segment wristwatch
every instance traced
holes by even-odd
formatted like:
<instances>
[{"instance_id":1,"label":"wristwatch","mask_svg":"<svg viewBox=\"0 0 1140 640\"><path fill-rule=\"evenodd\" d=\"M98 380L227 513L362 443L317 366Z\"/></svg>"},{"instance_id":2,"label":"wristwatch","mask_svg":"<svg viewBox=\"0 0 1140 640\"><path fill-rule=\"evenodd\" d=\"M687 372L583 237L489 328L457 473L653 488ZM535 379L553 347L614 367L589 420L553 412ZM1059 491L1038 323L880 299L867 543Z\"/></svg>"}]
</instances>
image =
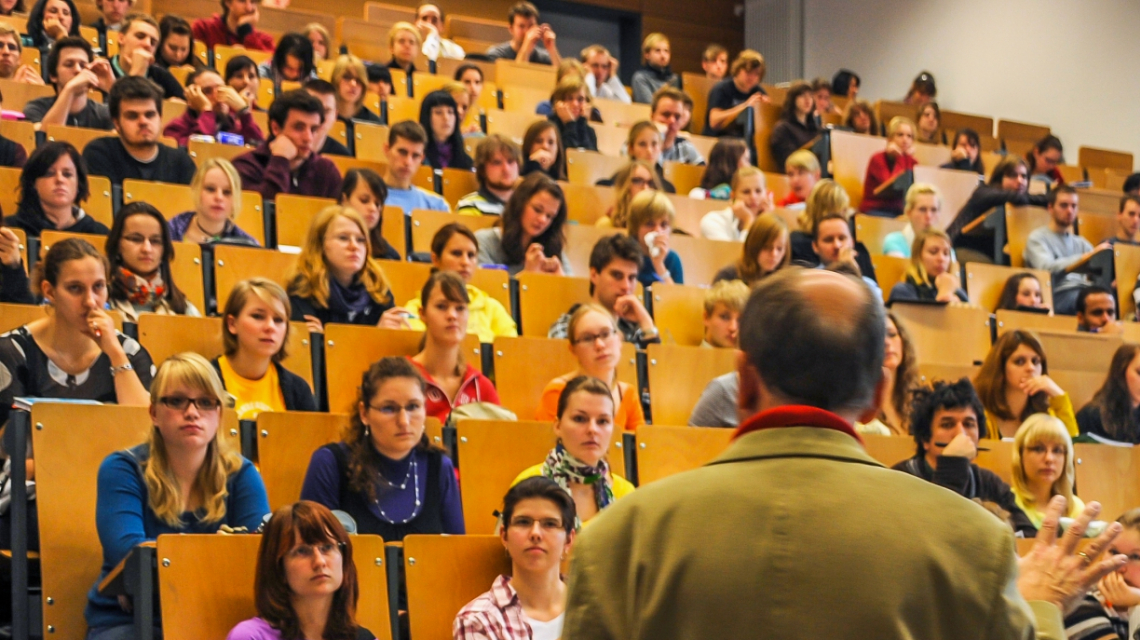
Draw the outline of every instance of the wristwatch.
<instances>
[{"instance_id":1,"label":"wristwatch","mask_svg":"<svg viewBox=\"0 0 1140 640\"><path fill-rule=\"evenodd\" d=\"M120 366L111 366L110 369L112 377L116 376L119 373L126 371L133 371L133 366L129 362L125 364Z\"/></svg>"}]
</instances>

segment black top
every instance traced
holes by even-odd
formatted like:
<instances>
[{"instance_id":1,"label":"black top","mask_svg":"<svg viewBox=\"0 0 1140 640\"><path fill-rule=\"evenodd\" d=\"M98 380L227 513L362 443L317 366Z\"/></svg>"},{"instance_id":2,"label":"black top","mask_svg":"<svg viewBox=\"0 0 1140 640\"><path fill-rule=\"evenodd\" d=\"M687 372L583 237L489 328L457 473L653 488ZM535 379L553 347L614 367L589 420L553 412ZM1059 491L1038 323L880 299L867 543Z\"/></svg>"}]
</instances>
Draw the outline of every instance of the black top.
<instances>
[{"instance_id":1,"label":"black top","mask_svg":"<svg viewBox=\"0 0 1140 640\"><path fill-rule=\"evenodd\" d=\"M714 285L723 280L731 281L734 280L740 280L739 272L736 265L732 264L721 268L715 275L712 284Z\"/></svg>"},{"instance_id":2,"label":"black top","mask_svg":"<svg viewBox=\"0 0 1140 640\"><path fill-rule=\"evenodd\" d=\"M372 326L377 325L383 313L395 306L390 295L387 301L382 304L371 301L366 311L353 315L350 319L348 311L335 311L325 307L318 307L313 299L290 295L292 310L291 320L305 321L305 315L314 316L324 325L330 323L350 324Z\"/></svg>"},{"instance_id":3,"label":"black top","mask_svg":"<svg viewBox=\"0 0 1140 640\"><path fill-rule=\"evenodd\" d=\"M0 136L0 166L5 167L23 168L28 156L23 146L5 137Z\"/></svg>"},{"instance_id":4,"label":"black top","mask_svg":"<svg viewBox=\"0 0 1140 640\"><path fill-rule=\"evenodd\" d=\"M561 164L557 161L552 164L549 170L544 169L538 162L527 158L520 170L520 176L525 177L534 172L540 172L545 174L552 179L557 180L564 179L554 170Z\"/></svg>"},{"instance_id":5,"label":"black top","mask_svg":"<svg viewBox=\"0 0 1140 640\"><path fill-rule=\"evenodd\" d=\"M113 130L113 122L107 106L88 99L84 107L77 113L68 115L65 124L70 126L106 130ZM24 113L27 120L34 123L41 122L46 114L55 103L58 96L46 96L29 101L24 108Z\"/></svg>"},{"instance_id":6,"label":"black top","mask_svg":"<svg viewBox=\"0 0 1140 640\"><path fill-rule=\"evenodd\" d=\"M352 120L356 120L376 124L383 124L381 118L375 113L366 107L363 106L353 115Z\"/></svg>"},{"instance_id":7,"label":"black top","mask_svg":"<svg viewBox=\"0 0 1140 640\"><path fill-rule=\"evenodd\" d=\"M974 171L980 174L984 174L984 166L981 161L979 155L978 159L972 165L967 157L959 160L952 160L939 166L941 168L968 171Z\"/></svg>"},{"instance_id":8,"label":"black top","mask_svg":"<svg viewBox=\"0 0 1140 640\"><path fill-rule=\"evenodd\" d=\"M152 64L148 66L146 77L160 87L163 90L165 99L176 98L181 100L185 100L185 94L183 88L172 74L166 69L156 64ZM116 55L111 60L112 70L116 78L123 78L126 74L120 64L120 56Z\"/></svg>"},{"instance_id":9,"label":"black top","mask_svg":"<svg viewBox=\"0 0 1140 640\"><path fill-rule=\"evenodd\" d=\"M15 397L32 397L82 399L114 403L117 399L109 356L101 353L86 372L77 376L69 375L48 359L25 325L0 336L0 386L0 425L6 422ZM150 355L137 341L118 332L117 337L143 387L149 388L154 372L154 366Z\"/></svg>"},{"instance_id":10,"label":"black top","mask_svg":"<svg viewBox=\"0 0 1140 640\"><path fill-rule=\"evenodd\" d=\"M331 137L327 137L322 147L319 152L322 155L334 155L351 157L353 155L346 146Z\"/></svg>"},{"instance_id":11,"label":"black top","mask_svg":"<svg viewBox=\"0 0 1140 640\"><path fill-rule=\"evenodd\" d=\"M316 412L318 409L312 391L307 382L278 363L272 363L278 376L280 386L287 411L295 411ZM220 367L219 358L216 357L211 361L225 389L225 380Z\"/></svg>"},{"instance_id":12,"label":"black top","mask_svg":"<svg viewBox=\"0 0 1140 640\"><path fill-rule=\"evenodd\" d=\"M159 152L155 159L145 163L137 160L129 154L117 136L110 136L90 141L82 153L91 174L108 177L113 184L120 185L126 179L133 179L189 185L196 171L196 166L184 149L158 144Z\"/></svg>"},{"instance_id":13,"label":"black top","mask_svg":"<svg viewBox=\"0 0 1140 640\"><path fill-rule=\"evenodd\" d=\"M597 152L597 135L584 116L566 124L556 115L552 115L547 118L558 127L564 149L584 149Z\"/></svg>"},{"instance_id":14,"label":"black top","mask_svg":"<svg viewBox=\"0 0 1140 640\"><path fill-rule=\"evenodd\" d=\"M742 92L737 89L733 79L729 77L717 84L709 91L706 116L702 135L719 137L728 136L744 138L744 127L742 119L738 118L718 129L711 128L709 114L714 109L730 109L744 102L754 93L766 94L759 84L747 93Z\"/></svg>"},{"instance_id":15,"label":"black top","mask_svg":"<svg viewBox=\"0 0 1140 640\"><path fill-rule=\"evenodd\" d=\"M888 300L888 306L896 302L919 301L935 302L937 298L937 288L923 283L916 282L913 277L908 275L905 282L898 283L891 289ZM963 302L969 302L967 293L959 288L954 294Z\"/></svg>"},{"instance_id":16,"label":"black top","mask_svg":"<svg viewBox=\"0 0 1140 640\"><path fill-rule=\"evenodd\" d=\"M931 468L923 456L916 456L896 464L893 469L906 472L952 491L970 500L977 499L987 502L995 503L1010 514L1010 520L1015 532L1021 533L1028 538L1035 537L1037 530L1027 516L1017 505L1013 494L1009 486L991 471L979 467L963 457L939 456L936 470Z\"/></svg>"},{"instance_id":17,"label":"black top","mask_svg":"<svg viewBox=\"0 0 1140 640\"><path fill-rule=\"evenodd\" d=\"M353 517L357 525L357 532L361 534L375 534L381 536L385 542L397 542L412 534L441 534L444 530L442 518L442 494L439 481L442 454L437 451L430 451L426 454L428 459L427 480L422 508L419 515L406 524L389 523L376 516L370 507L370 502L367 497L349 488L348 456L344 443L333 443L323 446L335 456L341 478L340 483L339 508Z\"/></svg>"},{"instance_id":18,"label":"black top","mask_svg":"<svg viewBox=\"0 0 1140 640\"><path fill-rule=\"evenodd\" d=\"M820 264L820 260L813 248L811 235L797 230L790 233L790 242L792 254L790 260L804 266L814 267ZM876 280L874 268L869 252L862 242L855 242L856 262L863 276Z\"/></svg>"},{"instance_id":19,"label":"black top","mask_svg":"<svg viewBox=\"0 0 1140 640\"><path fill-rule=\"evenodd\" d=\"M1140 410L1133 410L1132 421L1133 430L1127 434L1114 435L1107 432L1103 423L1100 407L1091 401L1077 412L1076 419L1081 434L1090 434L1111 440L1136 444L1140 444Z\"/></svg>"},{"instance_id":20,"label":"black top","mask_svg":"<svg viewBox=\"0 0 1140 640\"><path fill-rule=\"evenodd\" d=\"M30 283L22 261L20 265L12 266L0 264L0 302L7 303L34 304L35 299L30 290Z\"/></svg>"},{"instance_id":21,"label":"black top","mask_svg":"<svg viewBox=\"0 0 1140 640\"><path fill-rule=\"evenodd\" d=\"M1004 189L986 184L982 184L973 192L970 198L947 228L947 234L956 242L963 228L978 218L983 216L992 209L1005 204L1038 206L1043 207L1047 205L1048 196L1044 194L1031 195L1025 192Z\"/></svg>"},{"instance_id":22,"label":"black top","mask_svg":"<svg viewBox=\"0 0 1140 640\"><path fill-rule=\"evenodd\" d=\"M40 237L43 230L56 230L73 233L81 233L105 235L109 233L108 227L76 208L72 211L79 217L72 225L62 229L56 229L42 212L25 208L17 211L16 215L4 217L4 226L16 228L23 230L27 237Z\"/></svg>"},{"instance_id":23,"label":"black top","mask_svg":"<svg viewBox=\"0 0 1140 640\"><path fill-rule=\"evenodd\" d=\"M779 172L783 172L787 158L794 152L810 142L819 134L819 128L814 117L810 115L806 118L806 123L801 123L793 118L792 120L782 119L775 126L771 134L769 144L770 150Z\"/></svg>"}]
</instances>

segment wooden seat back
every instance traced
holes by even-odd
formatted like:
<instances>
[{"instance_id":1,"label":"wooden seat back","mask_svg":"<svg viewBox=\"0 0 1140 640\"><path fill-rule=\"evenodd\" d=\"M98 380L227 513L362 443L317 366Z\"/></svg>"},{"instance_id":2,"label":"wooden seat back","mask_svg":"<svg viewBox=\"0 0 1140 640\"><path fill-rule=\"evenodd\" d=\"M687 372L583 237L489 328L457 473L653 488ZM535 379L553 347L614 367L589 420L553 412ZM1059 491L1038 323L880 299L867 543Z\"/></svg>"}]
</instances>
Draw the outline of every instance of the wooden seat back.
<instances>
[{"instance_id":1,"label":"wooden seat back","mask_svg":"<svg viewBox=\"0 0 1140 640\"><path fill-rule=\"evenodd\" d=\"M513 60L497 59L495 61L497 84L502 88L509 78L510 84L521 87L529 87L547 91L548 95L556 86L556 69L549 65L526 63L520 63Z\"/></svg>"},{"instance_id":2,"label":"wooden seat back","mask_svg":"<svg viewBox=\"0 0 1140 640\"><path fill-rule=\"evenodd\" d=\"M734 433L733 429L668 426L661 426L654 424L639 428L636 434L639 482L641 486L672 475L700 467L720 455L730 444Z\"/></svg>"},{"instance_id":3,"label":"wooden seat back","mask_svg":"<svg viewBox=\"0 0 1140 640\"><path fill-rule=\"evenodd\" d=\"M356 153L356 159L360 160L387 163L387 158L385 151L389 137L389 127L385 125L354 121L354 141ZM389 117L389 122L396 122L399 120L393 120L390 112Z\"/></svg>"},{"instance_id":4,"label":"wooden seat back","mask_svg":"<svg viewBox=\"0 0 1140 640\"><path fill-rule=\"evenodd\" d=\"M237 623L257 615L254 587L261 535L191 535L161 535L157 542L157 556L163 560L159 564L158 577L162 608L163 636L172 640L186 640L206 637L223 638ZM355 616L357 623L375 634L378 640L390 640L391 634L383 539L374 535L354 535L350 537L353 563L356 569L359 596ZM219 580L217 576L218 567L225 567L226 580Z\"/></svg>"},{"instance_id":5,"label":"wooden seat back","mask_svg":"<svg viewBox=\"0 0 1140 640\"><path fill-rule=\"evenodd\" d=\"M687 194L693 189L699 187L706 168L704 165L695 165L676 162L664 162L664 169L665 178L673 183L678 194ZM772 188L771 184L768 188Z\"/></svg>"},{"instance_id":6,"label":"wooden seat back","mask_svg":"<svg viewBox=\"0 0 1140 640\"><path fill-rule=\"evenodd\" d=\"M889 218L864 214L855 214L855 234L856 240L864 244L871 256L883 254L883 244L886 237L890 233L903 231L908 222L905 217Z\"/></svg>"},{"instance_id":7,"label":"wooden seat back","mask_svg":"<svg viewBox=\"0 0 1140 640\"><path fill-rule=\"evenodd\" d=\"M989 311L996 311L1006 282L1014 275L1027 272L1033 274L1040 284L1043 302L1047 307L1052 308L1051 274L1045 270L1008 267L977 262L970 262L965 265L966 279L964 286L971 301Z\"/></svg>"},{"instance_id":8,"label":"wooden seat back","mask_svg":"<svg viewBox=\"0 0 1140 640\"><path fill-rule=\"evenodd\" d=\"M1133 153L1081 146L1079 150L1079 166L1086 168L1094 168L1111 169L1126 175L1133 171L1134 163Z\"/></svg>"},{"instance_id":9,"label":"wooden seat back","mask_svg":"<svg viewBox=\"0 0 1140 640\"><path fill-rule=\"evenodd\" d=\"M629 134L629 129L624 127L620 127L600 125L593 125L597 140L597 148L598 152L608 156L619 157L624 155L623 153Z\"/></svg>"},{"instance_id":10,"label":"wooden seat back","mask_svg":"<svg viewBox=\"0 0 1140 640\"><path fill-rule=\"evenodd\" d=\"M1108 215L1103 213L1080 210L1078 214L1078 220L1077 224L1080 236L1089 241L1094 247L1099 244L1115 236L1117 225L1114 215Z\"/></svg>"},{"instance_id":11,"label":"wooden seat back","mask_svg":"<svg viewBox=\"0 0 1140 640\"><path fill-rule=\"evenodd\" d=\"M1133 295L1137 280L1140 275L1140 247L1125 245L1119 243L1113 246L1114 256L1114 268L1119 309L1118 317L1131 320L1136 316L1136 306Z\"/></svg>"},{"instance_id":12,"label":"wooden seat back","mask_svg":"<svg viewBox=\"0 0 1140 640\"><path fill-rule=\"evenodd\" d=\"M958 131L967 128L972 129L981 136L993 137L994 129L994 119L991 117L975 115L946 110L941 110L942 128L947 132L947 140Z\"/></svg>"},{"instance_id":13,"label":"wooden seat back","mask_svg":"<svg viewBox=\"0 0 1140 640\"><path fill-rule=\"evenodd\" d=\"M544 461L555 445L556 439L551 422L526 420L517 421L461 420L458 424L458 456L462 463L463 488L462 497L464 517L468 532L472 534L494 533L496 528L495 510L501 509L504 496L517 476L525 470ZM625 467L620 430L615 430L612 436L607 457L613 474L625 477Z\"/></svg>"},{"instance_id":14,"label":"wooden seat back","mask_svg":"<svg viewBox=\"0 0 1140 640\"><path fill-rule=\"evenodd\" d=\"M599 98L594 100L594 107L600 111L605 126L628 128L641 121L649 121L651 117L651 105L638 103L627 103L612 99Z\"/></svg>"},{"instance_id":15,"label":"wooden seat back","mask_svg":"<svg viewBox=\"0 0 1140 640\"><path fill-rule=\"evenodd\" d=\"M742 251L742 243L737 241L712 240L696 236L688 236L675 234L670 237L670 245L680 258L684 272L685 283L701 286L710 285L719 270L737 261Z\"/></svg>"},{"instance_id":16,"label":"wooden seat back","mask_svg":"<svg viewBox=\"0 0 1140 640\"><path fill-rule=\"evenodd\" d=\"M886 146L886 139L878 137L834 130L831 135L833 174L834 180L845 189L850 197L852 207L858 208L863 198L863 186L867 167L873 155L884 150Z\"/></svg>"},{"instance_id":17,"label":"wooden seat back","mask_svg":"<svg viewBox=\"0 0 1140 640\"><path fill-rule=\"evenodd\" d=\"M718 376L735 371L737 351L733 349L715 349L668 344L650 344L647 349L648 363L648 378L651 401L651 411L654 424L667 425L687 424L690 414L708 383Z\"/></svg>"},{"instance_id":18,"label":"wooden seat back","mask_svg":"<svg viewBox=\"0 0 1140 640\"><path fill-rule=\"evenodd\" d=\"M915 143L912 153L919 165L929 169L935 169L941 165L950 162L951 158L951 148L943 145L924 143ZM920 181L916 175L916 182Z\"/></svg>"},{"instance_id":19,"label":"wooden seat back","mask_svg":"<svg viewBox=\"0 0 1140 640\"><path fill-rule=\"evenodd\" d=\"M1003 310L996 311L997 332L999 336L1009 331L1016 330L1062 332L1072 333L1077 331L1077 324L1075 316L1063 316L1047 315L1023 311Z\"/></svg>"},{"instance_id":20,"label":"wooden seat back","mask_svg":"<svg viewBox=\"0 0 1140 640\"><path fill-rule=\"evenodd\" d=\"M520 419L529 419L535 416L542 393L548 383L555 378L576 370L579 364L571 352L567 340L530 337L496 337L494 345L496 384L502 406L514 412ZM622 347L622 355L617 368L617 380L637 387L636 346L625 342Z\"/></svg>"},{"instance_id":21,"label":"wooden seat back","mask_svg":"<svg viewBox=\"0 0 1140 640\"><path fill-rule=\"evenodd\" d=\"M1101 519L1111 521L1140 503L1140 482L1122 482L1121 478L1136 478L1140 472L1140 447L1120 447L1097 444L1079 443L1073 445L1076 482L1080 497L1086 502L1095 500L1102 504Z\"/></svg>"},{"instance_id":22,"label":"wooden seat back","mask_svg":"<svg viewBox=\"0 0 1140 640\"><path fill-rule=\"evenodd\" d=\"M366 20L374 22L380 22L390 24L401 21L410 22L415 23L416 14L415 10L409 7L396 5L369 0L364 3L364 16Z\"/></svg>"},{"instance_id":23,"label":"wooden seat back","mask_svg":"<svg viewBox=\"0 0 1140 640\"><path fill-rule=\"evenodd\" d=\"M663 343L687 346L699 346L704 338L704 301L707 290L696 286L670 283L657 283L652 288L654 321L659 331Z\"/></svg>"},{"instance_id":24,"label":"wooden seat back","mask_svg":"<svg viewBox=\"0 0 1140 640\"><path fill-rule=\"evenodd\" d=\"M85 637L87 625L84 616L88 591L99 576L102 551L96 526L97 475L102 461L111 453L145 442L153 424L148 415L148 408L110 405L96 406L42 403L33 406L31 440L35 453L36 475L36 503L39 518L40 566L42 574L43 636L79 640Z\"/></svg>"},{"instance_id":25,"label":"wooden seat back","mask_svg":"<svg viewBox=\"0 0 1140 640\"><path fill-rule=\"evenodd\" d=\"M403 329L384 329L377 327L329 323L325 328L326 375L329 407L330 412L349 412L358 400L360 383L363 375L373 363L384 357L393 356L412 356L419 352L423 332ZM462 352L465 361L477 370L482 369L481 348L477 336L469 333L463 343Z\"/></svg>"},{"instance_id":26,"label":"wooden seat back","mask_svg":"<svg viewBox=\"0 0 1140 640\"><path fill-rule=\"evenodd\" d=\"M449 168L444 168L442 174L443 196L453 210L457 207L458 201L463 197L478 190L479 186L477 175L472 171Z\"/></svg>"},{"instance_id":27,"label":"wooden seat back","mask_svg":"<svg viewBox=\"0 0 1140 640\"><path fill-rule=\"evenodd\" d=\"M551 91L543 87L525 85L513 82L500 83L501 94L503 107L505 111L518 113L535 114L539 104L550 99Z\"/></svg>"},{"instance_id":28,"label":"wooden seat back","mask_svg":"<svg viewBox=\"0 0 1140 640\"><path fill-rule=\"evenodd\" d=\"M613 155L606 155L599 152L576 149L567 149L566 154L566 166L568 181L572 183L584 185L594 185L597 181L610 178L629 162L629 158Z\"/></svg>"},{"instance_id":29,"label":"wooden seat back","mask_svg":"<svg viewBox=\"0 0 1140 640\"><path fill-rule=\"evenodd\" d=\"M872 253L871 258L875 271L876 281L880 288L884 301L889 301L891 290L894 286L904 280L906 271L910 264L910 259L893 256L880 255Z\"/></svg>"},{"instance_id":30,"label":"wooden seat back","mask_svg":"<svg viewBox=\"0 0 1140 640\"><path fill-rule=\"evenodd\" d=\"M702 131L707 118L708 106L708 95L717 82L708 78L702 73L682 72L682 86L684 91L693 101L692 116L689 129L696 132Z\"/></svg>"},{"instance_id":31,"label":"wooden seat back","mask_svg":"<svg viewBox=\"0 0 1140 640\"><path fill-rule=\"evenodd\" d=\"M914 179L916 183L926 183L935 186L941 195L942 199L942 205L938 217L934 223L937 228L944 229L951 223L959 211L963 208L979 185L979 175L975 172L940 168L939 165L925 166L921 164L914 168Z\"/></svg>"},{"instance_id":32,"label":"wooden seat back","mask_svg":"<svg viewBox=\"0 0 1140 640\"><path fill-rule=\"evenodd\" d=\"M559 185L562 189L566 199L569 221L582 225L592 226L599 219L607 215L616 200L616 187L589 185L559 181Z\"/></svg>"},{"instance_id":33,"label":"wooden seat back","mask_svg":"<svg viewBox=\"0 0 1140 640\"><path fill-rule=\"evenodd\" d=\"M991 314L986 310L971 306L947 306L898 303L892 306L892 312L905 326L915 346L919 363L970 365L983 362L991 347L990 333Z\"/></svg>"},{"instance_id":34,"label":"wooden seat back","mask_svg":"<svg viewBox=\"0 0 1140 640\"><path fill-rule=\"evenodd\" d=\"M546 337L552 324L573 305L590 301L590 286L589 279L585 277L572 277L525 272L521 272L515 277L518 282L521 328L521 335L529 337Z\"/></svg>"},{"instance_id":35,"label":"wooden seat back","mask_svg":"<svg viewBox=\"0 0 1140 640\"><path fill-rule=\"evenodd\" d=\"M510 40L509 24L501 20L493 20L456 14L449 14L445 21L445 29L450 37L466 38L494 42Z\"/></svg>"},{"instance_id":36,"label":"wooden seat back","mask_svg":"<svg viewBox=\"0 0 1140 640\"><path fill-rule=\"evenodd\" d=\"M1042 125L1031 124L1022 122L1000 119L997 124L997 137L1008 143L1011 140L1021 141L1034 143L1039 140L1050 134L1050 127ZM1025 156L1022 152L1017 155Z\"/></svg>"},{"instance_id":37,"label":"wooden seat back","mask_svg":"<svg viewBox=\"0 0 1140 640\"><path fill-rule=\"evenodd\" d=\"M189 185L127 179L123 181L123 203L144 202L156 207L168 220L182 213L195 210L191 189ZM264 218L262 212L262 198L260 193L252 190L242 190L242 210L235 215L234 221L237 226L248 233L264 245L265 238L264 229ZM283 194L278 198L294 197Z\"/></svg>"},{"instance_id":38,"label":"wooden seat back","mask_svg":"<svg viewBox=\"0 0 1140 640\"><path fill-rule=\"evenodd\" d=\"M1093 372L1102 375L1107 372L1113 356L1118 348L1123 344L1122 336L1073 332L1061 332L1042 330L1036 332L1046 355L1050 372L1054 369Z\"/></svg>"},{"instance_id":39,"label":"wooden seat back","mask_svg":"<svg viewBox=\"0 0 1140 640\"><path fill-rule=\"evenodd\" d=\"M700 199L690 198L682 194L664 194L672 205L675 213L673 228L684 232L695 238L701 238L700 220L707 214L713 211L722 210L729 204L725 201L712 199ZM673 239L679 237L674 234Z\"/></svg>"},{"instance_id":40,"label":"wooden seat back","mask_svg":"<svg viewBox=\"0 0 1140 640\"><path fill-rule=\"evenodd\" d=\"M28 103L39 98L55 96L55 89L49 85L34 85L7 79L0 79L0 93L2 91L4 107L9 110L22 112ZM39 59L39 51L30 47L24 49L24 55L33 52L34 58ZM30 157L33 150L25 148ZM26 55L21 61L25 61Z\"/></svg>"},{"instance_id":41,"label":"wooden seat back","mask_svg":"<svg viewBox=\"0 0 1140 640\"><path fill-rule=\"evenodd\" d=\"M470 216L432 210L416 209L411 212L410 218L412 242L411 252L430 252L432 240L439 229L448 224L455 223L461 223L473 231L493 227L500 219L496 216Z\"/></svg>"},{"instance_id":42,"label":"wooden seat back","mask_svg":"<svg viewBox=\"0 0 1140 640\"><path fill-rule=\"evenodd\" d=\"M1114 218L1119 213L1119 205L1122 195L1120 191L1109 191L1102 189L1078 189L1079 205L1079 212L1099 214Z\"/></svg>"},{"instance_id":43,"label":"wooden seat back","mask_svg":"<svg viewBox=\"0 0 1140 640\"><path fill-rule=\"evenodd\" d=\"M588 224L571 224L565 226L567 239L564 250L574 274L588 277L589 271L589 257L595 245L600 239L613 235L623 235L627 233L625 229L615 228L601 228Z\"/></svg>"},{"instance_id":44,"label":"wooden seat back","mask_svg":"<svg viewBox=\"0 0 1140 640\"><path fill-rule=\"evenodd\" d=\"M207 159L215 157L223 158L232 162L234 158L247 152L251 149L241 146L207 142L191 139L187 144L188 153L193 160L198 164Z\"/></svg>"},{"instance_id":45,"label":"wooden seat back","mask_svg":"<svg viewBox=\"0 0 1140 640\"><path fill-rule=\"evenodd\" d=\"M1109 364L1105 363L1104 371L1074 371L1050 367L1049 375L1069 396L1074 410L1078 410L1088 404L1099 389L1105 384L1106 372Z\"/></svg>"},{"instance_id":46,"label":"wooden seat back","mask_svg":"<svg viewBox=\"0 0 1140 640\"><path fill-rule=\"evenodd\" d=\"M303 247L313 218L322 210L337 203L335 199L291 194L279 194L275 200L275 215L277 230L277 243L284 246ZM402 211L397 207L385 207L385 212L394 215L402 215Z\"/></svg>"},{"instance_id":47,"label":"wooden seat back","mask_svg":"<svg viewBox=\"0 0 1140 640\"><path fill-rule=\"evenodd\" d=\"M170 356L188 351L198 353L210 360L224 354L222 317L193 317L173 315L141 314L138 321L139 341L147 349L157 366ZM288 370L304 379L312 389L314 377L312 367L310 335L306 323L294 320L290 325L290 337L286 347L289 356L280 363ZM224 311L224 300L220 306Z\"/></svg>"},{"instance_id":48,"label":"wooden seat back","mask_svg":"<svg viewBox=\"0 0 1140 640\"><path fill-rule=\"evenodd\" d=\"M410 633L418 640L445 640L452 637L452 624L456 615L463 606L488 590L499 575L510 573L511 564L504 551L501 539L494 535L408 535L403 541Z\"/></svg>"},{"instance_id":49,"label":"wooden seat back","mask_svg":"<svg viewBox=\"0 0 1140 640\"><path fill-rule=\"evenodd\" d=\"M1016 268L1025 267L1024 254L1030 233L1035 229L1048 225L1050 217L1046 209L1039 207L1006 205L1006 226L1008 242L1008 253L1011 265Z\"/></svg>"},{"instance_id":50,"label":"wooden seat back","mask_svg":"<svg viewBox=\"0 0 1140 640\"><path fill-rule=\"evenodd\" d=\"M289 280L292 276L298 260L298 255L265 249L230 245L215 245L214 250L216 293L219 307L223 307L236 282L256 276L265 277L287 288Z\"/></svg>"},{"instance_id":51,"label":"wooden seat back","mask_svg":"<svg viewBox=\"0 0 1140 640\"><path fill-rule=\"evenodd\" d=\"M529 112L509 111L495 108L486 110L487 134L501 134L519 145L523 143L524 137L527 130L531 125L544 119L543 117L534 113L533 109Z\"/></svg>"},{"instance_id":52,"label":"wooden seat back","mask_svg":"<svg viewBox=\"0 0 1140 640\"><path fill-rule=\"evenodd\" d=\"M973 380L980 368L980 365L952 365L920 363L918 367L919 379L920 384L927 385L939 380L952 382L957 381L964 377Z\"/></svg>"},{"instance_id":53,"label":"wooden seat back","mask_svg":"<svg viewBox=\"0 0 1140 640\"><path fill-rule=\"evenodd\" d=\"M0 121L0 134L24 147L25 152L30 156L36 147L35 133L35 127L34 123L28 121L6 120Z\"/></svg>"},{"instance_id":54,"label":"wooden seat back","mask_svg":"<svg viewBox=\"0 0 1140 640\"><path fill-rule=\"evenodd\" d=\"M261 412L257 418L258 450L259 469L266 488L271 511L300 499L303 482L313 453L323 445L342 440L352 414L343 413L285 412Z\"/></svg>"}]
</instances>

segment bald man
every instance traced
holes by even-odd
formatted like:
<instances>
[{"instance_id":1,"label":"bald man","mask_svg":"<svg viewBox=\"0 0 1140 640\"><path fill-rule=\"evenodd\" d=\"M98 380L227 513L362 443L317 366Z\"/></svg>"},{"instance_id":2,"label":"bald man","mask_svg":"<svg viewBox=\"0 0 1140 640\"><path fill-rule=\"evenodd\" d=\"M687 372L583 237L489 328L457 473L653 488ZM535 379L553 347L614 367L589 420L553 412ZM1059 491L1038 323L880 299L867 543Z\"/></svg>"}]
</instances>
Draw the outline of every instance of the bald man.
<instances>
[{"instance_id":1,"label":"bald man","mask_svg":"<svg viewBox=\"0 0 1140 640\"><path fill-rule=\"evenodd\" d=\"M1076 543L1100 508L1091 504L1059 543L1054 535L1064 498L1054 500L1034 552L1017 563L1012 529L977 504L917 478L887 469L868 455L851 423L873 419L882 395L885 321L881 305L861 279L833 272L791 268L764 279L751 296L741 317L738 408L743 421L728 449L705 467L656 481L609 507L576 540L562 640L736 639L812 637L832 640L927 638L1064 638L1062 613L1101 577L1124 565L1125 555L1091 563L1121 529L1115 522L1078 557Z\"/></svg>"}]
</instances>

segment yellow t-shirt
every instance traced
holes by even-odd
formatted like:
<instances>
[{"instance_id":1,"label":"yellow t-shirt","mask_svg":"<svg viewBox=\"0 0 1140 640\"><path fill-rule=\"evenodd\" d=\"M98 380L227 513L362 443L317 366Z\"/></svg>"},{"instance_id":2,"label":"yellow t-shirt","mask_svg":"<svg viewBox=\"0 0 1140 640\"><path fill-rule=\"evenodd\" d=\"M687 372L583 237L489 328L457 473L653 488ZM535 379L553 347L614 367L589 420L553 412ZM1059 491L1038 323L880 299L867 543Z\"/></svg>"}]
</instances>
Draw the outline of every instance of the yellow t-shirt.
<instances>
[{"instance_id":1,"label":"yellow t-shirt","mask_svg":"<svg viewBox=\"0 0 1140 640\"><path fill-rule=\"evenodd\" d=\"M271 364L266 373L260 380L251 380L238 375L232 368L224 355L218 360L226 390L236 398L236 411L240 420L254 420L259 413L269 411L284 412L286 408L276 368Z\"/></svg>"},{"instance_id":2,"label":"yellow t-shirt","mask_svg":"<svg viewBox=\"0 0 1140 640\"><path fill-rule=\"evenodd\" d=\"M632 483L620 476L611 472L613 486L612 488L615 501L622 498L633 492L636 488ZM511 484L511 488L525 479L542 475L542 470L543 462L525 470L517 476ZM588 521L582 523L584 527Z\"/></svg>"}]
</instances>

